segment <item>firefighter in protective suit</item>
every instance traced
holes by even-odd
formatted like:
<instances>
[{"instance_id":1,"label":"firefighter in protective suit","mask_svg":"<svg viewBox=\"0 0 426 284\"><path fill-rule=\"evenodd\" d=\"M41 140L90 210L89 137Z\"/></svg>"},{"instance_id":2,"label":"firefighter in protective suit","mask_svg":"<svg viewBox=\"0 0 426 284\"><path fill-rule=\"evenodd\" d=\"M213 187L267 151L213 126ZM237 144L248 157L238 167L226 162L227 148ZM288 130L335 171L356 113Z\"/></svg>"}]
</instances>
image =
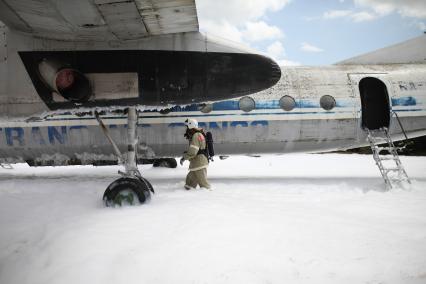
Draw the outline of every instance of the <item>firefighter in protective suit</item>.
<instances>
[{"instance_id":1,"label":"firefighter in protective suit","mask_svg":"<svg viewBox=\"0 0 426 284\"><path fill-rule=\"evenodd\" d=\"M184 122L187 127L186 131L185 136L189 141L189 148L184 154L180 161L181 166L185 160L189 160L190 163L189 168L189 172L186 178L185 189L189 190L196 188L198 184L200 187L210 189L211 187L207 179L207 168L209 163L206 154L207 148L205 136L202 129L198 127L198 122L194 119L188 119Z\"/></svg>"}]
</instances>

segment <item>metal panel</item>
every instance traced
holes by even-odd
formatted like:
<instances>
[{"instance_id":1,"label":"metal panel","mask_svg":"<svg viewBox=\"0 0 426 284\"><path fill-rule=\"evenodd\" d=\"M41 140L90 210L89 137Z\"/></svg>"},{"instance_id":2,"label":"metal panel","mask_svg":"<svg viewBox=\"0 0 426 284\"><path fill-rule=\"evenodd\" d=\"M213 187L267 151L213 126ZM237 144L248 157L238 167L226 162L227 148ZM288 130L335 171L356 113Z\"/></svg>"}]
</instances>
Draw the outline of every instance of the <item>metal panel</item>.
<instances>
[{"instance_id":1,"label":"metal panel","mask_svg":"<svg viewBox=\"0 0 426 284\"><path fill-rule=\"evenodd\" d=\"M136 3L143 18L145 24L150 34L154 35L171 33L182 32L198 31L198 21L196 8L194 0L177 0L165 1L143 0L136 0Z\"/></svg>"},{"instance_id":2,"label":"metal panel","mask_svg":"<svg viewBox=\"0 0 426 284\"><path fill-rule=\"evenodd\" d=\"M25 22L19 16L16 12L13 7L12 7L3 0L0 0L0 20L8 26L15 29L26 32L31 32L32 30L30 26Z\"/></svg>"},{"instance_id":3,"label":"metal panel","mask_svg":"<svg viewBox=\"0 0 426 284\"><path fill-rule=\"evenodd\" d=\"M120 40L137 39L152 35L198 31L198 23L195 0L75 0L71 1L65 0L0 0L0 18L10 27L18 30L32 33L40 37L63 40L84 41L96 40L100 41L122 39Z\"/></svg>"},{"instance_id":4,"label":"metal panel","mask_svg":"<svg viewBox=\"0 0 426 284\"><path fill-rule=\"evenodd\" d=\"M95 5L87 0L77 0L73 1L59 0L53 4L51 1L31 0L0 0L0 14L0 18L10 27L19 30L31 33L40 37L64 40L82 40L97 39L104 40L110 38L115 39L104 22Z\"/></svg>"},{"instance_id":5,"label":"metal panel","mask_svg":"<svg viewBox=\"0 0 426 284\"><path fill-rule=\"evenodd\" d=\"M85 74L89 79L91 83L93 89L94 95L95 100L105 99L128 98L136 98L139 96L138 81L138 77L137 73L89 73Z\"/></svg>"},{"instance_id":6,"label":"metal panel","mask_svg":"<svg viewBox=\"0 0 426 284\"><path fill-rule=\"evenodd\" d=\"M140 38L147 35L147 31L137 8L134 2L130 1L123 2L117 2L101 4L97 4L98 8L109 27L112 33L117 36L117 38L124 40Z\"/></svg>"},{"instance_id":7,"label":"metal panel","mask_svg":"<svg viewBox=\"0 0 426 284\"><path fill-rule=\"evenodd\" d=\"M91 1L83 0L71 0L73 1L65 0L56 0L55 4L57 9L65 20L73 25L73 27L89 29L98 27L106 25L96 6Z\"/></svg>"},{"instance_id":8,"label":"metal panel","mask_svg":"<svg viewBox=\"0 0 426 284\"><path fill-rule=\"evenodd\" d=\"M12 1L7 1L7 2L17 15L35 31L48 31L53 29L57 32L67 33L71 32L71 28L69 24L64 20L55 8L49 1L39 0L16 0Z\"/></svg>"},{"instance_id":9,"label":"metal panel","mask_svg":"<svg viewBox=\"0 0 426 284\"><path fill-rule=\"evenodd\" d=\"M6 28L0 21L0 63L5 62L7 59L7 47L6 32Z\"/></svg>"},{"instance_id":10,"label":"metal panel","mask_svg":"<svg viewBox=\"0 0 426 284\"><path fill-rule=\"evenodd\" d=\"M8 73L7 70L7 49L6 32L6 28L2 22L0 22L0 79L1 77L0 86L0 100L3 100L6 96L7 91L6 90Z\"/></svg>"}]
</instances>

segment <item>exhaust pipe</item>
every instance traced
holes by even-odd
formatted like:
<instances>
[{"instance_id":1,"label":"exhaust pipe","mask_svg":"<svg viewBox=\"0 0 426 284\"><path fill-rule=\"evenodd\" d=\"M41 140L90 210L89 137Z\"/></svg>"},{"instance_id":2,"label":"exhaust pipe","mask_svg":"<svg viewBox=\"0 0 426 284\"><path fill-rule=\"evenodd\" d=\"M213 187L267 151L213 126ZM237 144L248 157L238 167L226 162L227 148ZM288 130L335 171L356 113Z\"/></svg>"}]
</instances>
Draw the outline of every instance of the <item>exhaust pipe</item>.
<instances>
[{"instance_id":1,"label":"exhaust pipe","mask_svg":"<svg viewBox=\"0 0 426 284\"><path fill-rule=\"evenodd\" d=\"M46 86L50 88L52 92L56 92L69 101L78 102L84 102L88 101L92 94L92 88L90 82L84 74L62 63L55 61L45 59L40 62L38 67L39 73Z\"/></svg>"}]
</instances>

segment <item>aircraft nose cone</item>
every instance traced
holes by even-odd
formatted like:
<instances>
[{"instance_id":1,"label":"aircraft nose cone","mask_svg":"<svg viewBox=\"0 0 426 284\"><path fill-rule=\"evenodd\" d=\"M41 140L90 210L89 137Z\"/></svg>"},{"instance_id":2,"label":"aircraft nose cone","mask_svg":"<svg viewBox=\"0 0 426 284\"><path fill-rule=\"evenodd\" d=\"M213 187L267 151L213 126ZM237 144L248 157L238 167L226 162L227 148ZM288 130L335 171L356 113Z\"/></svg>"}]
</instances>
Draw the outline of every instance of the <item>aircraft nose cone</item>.
<instances>
[{"instance_id":1,"label":"aircraft nose cone","mask_svg":"<svg viewBox=\"0 0 426 284\"><path fill-rule=\"evenodd\" d=\"M244 63L241 63L241 67L236 70L237 74L236 77L241 77L239 88L245 95L247 95L265 90L273 86L280 80L281 76L281 70L277 63L273 60L265 56L260 55L256 54L244 54L243 57Z\"/></svg>"},{"instance_id":2,"label":"aircraft nose cone","mask_svg":"<svg viewBox=\"0 0 426 284\"><path fill-rule=\"evenodd\" d=\"M244 53L236 54L223 54L218 53L214 54L209 54L207 80L208 91L207 98L211 100L226 99L248 95L262 91L275 85L281 79L281 70L277 63L270 58L257 54Z\"/></svg>"},{"instance_id":3,"label":"aircraft nose cone","mask_svg":"<svg viewBox=\"0 0 426 284\"><path fill-rule=\"evenodd\" d=\"M275 85L280 79L281 77L281 69L278 64L274 61L270 59L271 67L271 75L270 80L271 86Z\"/></svg>"},{"instance_id":4,"label":"aircraft nose cone","mask_svg":"<svg viewBox=\"0 0 426 284\"><path fill-rule=\"evenodd\" d=\"M246 64L241 64L242 68L237 71L242 78L240 88L246 95L253 93L259 92L263 90L267 89L273 86L280 80L281 76L281 70L277 63L270 58L261 55L255 54L246 54L244 59L246 60Z\"/></svg>"}]
</instances>

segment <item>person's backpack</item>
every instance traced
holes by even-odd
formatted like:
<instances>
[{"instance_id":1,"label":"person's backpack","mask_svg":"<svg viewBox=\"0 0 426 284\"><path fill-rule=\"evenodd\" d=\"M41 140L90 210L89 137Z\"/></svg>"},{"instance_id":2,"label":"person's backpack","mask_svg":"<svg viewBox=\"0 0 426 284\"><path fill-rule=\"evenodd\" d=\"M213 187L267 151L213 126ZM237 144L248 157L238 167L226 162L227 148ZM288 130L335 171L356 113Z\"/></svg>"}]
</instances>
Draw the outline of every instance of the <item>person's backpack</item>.
<instances>
[{"instance_id":1,"label":"person's backpack","mask_svg":"<svg viewBox=\"0 0 426 284\"><path fill-rule=\"evenodd\" d=\"M203 133L205 132L200 132L203 136L206 142L206 148L198 151L198 154L202 154L206 156L207 159L213 161L213 156L215 155L213 143L213 137L211 133L212 132Z\"/></svg>"},{"instance_id":2,"label":"person's backpack","mask_svg":"<svg viewBox=\"0 0 426 284\"><path fill-rule=\"evenodd\" d=\"M208 155L208 159L212 160L213 162L213 156L215 155L214 148L214 144L213 137L210 131L205 134L206 142L206 147Z\"/></svg>"}]
</instances>

